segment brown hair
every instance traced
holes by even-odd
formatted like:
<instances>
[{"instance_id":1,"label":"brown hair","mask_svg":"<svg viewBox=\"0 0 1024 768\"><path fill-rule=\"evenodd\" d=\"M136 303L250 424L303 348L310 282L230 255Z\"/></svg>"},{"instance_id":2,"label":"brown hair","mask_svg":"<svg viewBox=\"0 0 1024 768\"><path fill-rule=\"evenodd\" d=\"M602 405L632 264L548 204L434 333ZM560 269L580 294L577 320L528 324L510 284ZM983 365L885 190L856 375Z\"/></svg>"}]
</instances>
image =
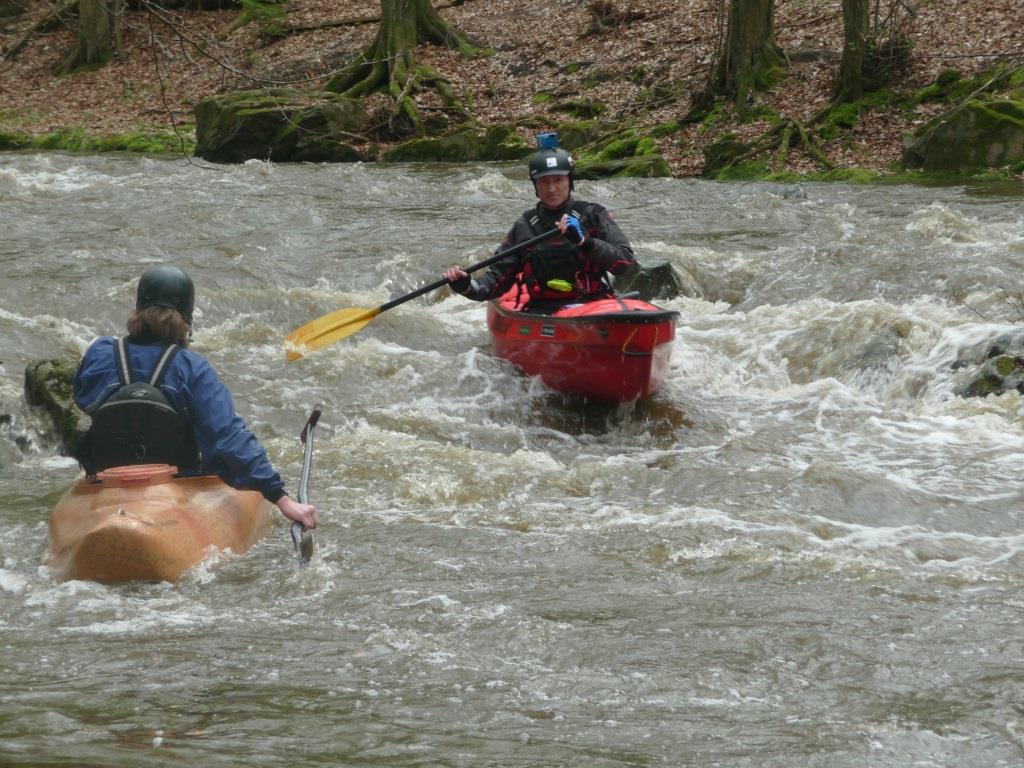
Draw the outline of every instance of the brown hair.
<instances>
[{"instance_id":1,"label":"brown hair","mask_svg":"<svg viewBox=\"0 0 1024 768\"><path fill-rule=\"evenodd\" d=\"M188 346L190 327L177 310L171 308L158 306L150 306L144 309L133 311L128 320L127 328L131 337L153 337L168 342L174 343L184 348Z\"/></svg>"}]
</instances>

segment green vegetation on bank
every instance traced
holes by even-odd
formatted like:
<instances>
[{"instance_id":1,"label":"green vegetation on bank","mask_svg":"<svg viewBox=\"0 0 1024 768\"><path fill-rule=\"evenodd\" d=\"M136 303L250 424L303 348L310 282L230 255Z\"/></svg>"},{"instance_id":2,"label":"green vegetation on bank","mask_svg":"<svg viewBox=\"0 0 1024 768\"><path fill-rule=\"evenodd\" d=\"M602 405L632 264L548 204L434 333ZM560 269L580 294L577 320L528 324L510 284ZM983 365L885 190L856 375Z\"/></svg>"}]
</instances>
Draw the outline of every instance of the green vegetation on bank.
<instances>
[{"instance_id":1,"label":"green vegetation on bank","mask_svg":"<svg viewBox=\"0 0 1024 768\"><path fill-rule=\"evenodd\" d=\"M8 132L0 128L0 150L46 150L87 153L122 152L157 155L176 154L192 154L195 148L191 126L183 126L181 135L164 132L138 132L104 135L91 135L82 128L66 128L45 134L31 135L20 132Z\"/></svg>"}]
</instances>

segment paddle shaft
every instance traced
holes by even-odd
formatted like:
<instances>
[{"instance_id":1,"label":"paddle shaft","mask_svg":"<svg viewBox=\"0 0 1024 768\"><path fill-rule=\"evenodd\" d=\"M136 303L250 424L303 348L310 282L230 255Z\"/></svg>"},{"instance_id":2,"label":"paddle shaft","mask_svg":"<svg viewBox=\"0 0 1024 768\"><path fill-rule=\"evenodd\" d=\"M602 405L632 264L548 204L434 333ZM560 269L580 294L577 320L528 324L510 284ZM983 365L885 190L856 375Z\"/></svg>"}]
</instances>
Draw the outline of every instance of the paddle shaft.
<instances>
[{"instance_id":1,"label":"paddle shaft","mask_svg":"<svg viewBox=\"0 0 1024 768\"><path fill-rule=\"evenodd\" d=\"M322 412L321 404L316 404L300 435L300 439L304 444L304 456L300 480L297 495L298 501L303 504L308 504L307 496L308 482L311 467L313 448L313 438L315 427ZM302 563L306 563L310 560L313 549L312 534L304 529L303 524L294 521L289 529L299 559Z\"/></svg>"},{"instance_id":2,"label":"paddle shaft","mask_svg":"<svg viewBox=\"0 0 1024 768\"><path fill-rule=\"evenodd\" d=\"M507 257L561 233L557 227L542 234L513 246L482 261L464 268L465 272L470 273L492 265ZM377 308L377 313L383 312L408 301L430 292L450 283L447 278L443 278L403 296L386 303Z\"/></svg>"},{"instance_id":3,"label":"paddle shaft","mask_svg":"<svg viewBox=\"0 0 1024 768\"><path fill-rule=\"evenodd\" d=\"M304 504L308 503L307 496L308 479L310 473L313 449L313 437L316 425L322 412L322 406L318 403L314 407L300 435L300 440L305 444L304 457L298 493L298 501Z\"/></svg>"}]
</instances>

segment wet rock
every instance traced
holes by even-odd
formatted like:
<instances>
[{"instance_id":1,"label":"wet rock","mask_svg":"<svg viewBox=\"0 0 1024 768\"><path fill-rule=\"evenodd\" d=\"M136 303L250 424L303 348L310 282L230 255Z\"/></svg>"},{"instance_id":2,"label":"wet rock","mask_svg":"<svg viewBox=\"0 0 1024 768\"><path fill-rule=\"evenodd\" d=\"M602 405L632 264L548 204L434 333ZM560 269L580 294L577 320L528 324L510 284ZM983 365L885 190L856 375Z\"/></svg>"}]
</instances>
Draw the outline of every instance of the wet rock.
<instances>
[{"instance_id":1,"label":"wet rock","mask_svg":"<svg viewBox=\"0 0 1024 768\"><path fill-rule=\"evenodd\" d=\"M959 390L958 394L964 397L982 397L992 394L997 395L1013 390L1024 393L1024 329L1001 334L987 344L973 348L959 358L954 364L954 369L962 369L971 366L978 366L977 370Z\"/></svg>"},{"instance_id":2,"label":"wet rock","mask_svg":"<svg viewBox=\"0 0 1024 768\"><path fill-rule=\"evenodd\" d=\"M73 377L80 363L78 359L62 358L35 361L28 364L25 370L25 399L29 405L42 407L52 420L56 435L60 442L64 455L73 455L79 440L87 427L84 419L73 402L72 385Z\"/></svg>"},{"instance_id":3,"label":"wet rock","mask_svg":"<svg viewBox=\"0 0 1024 768\"><path fill-rule=\"evenodd\" d=\"M639 298L648 301L672 299L682 294L692 295L686 289L683 277L666 259L639 263L625 274L614 277L614 288L618 294L637 292Z\"/></svg>"},{"instance_id":4,"label":"wet rock","mask_svg":"<svg viewBox=\"0 0 1024 768\"><path fill-rule=\"evenodd\" d=\"M360 101L324 92L302 92L286 89L272 89L265 91L245 91L218 96L202 101L195 108L197 145L195 155L214 162L243 162L250 159L271 160L277 162L357 162L365 158L345 140L351 134L357 134L365 127L367 116Z\"/></svg>"},{"instance_id":5,"label":"wet rock","mask_svg":"<svg viewBox=\"0 0 1024 768\"><path fill-rule=\"evenodd\" d=\"M999 355L985 362L978 373L959 393L965 397L982 397L992 394L998 395L1008 391L1015 390L1024 393L1024 356Z\"/></svg>"}]
</instances>

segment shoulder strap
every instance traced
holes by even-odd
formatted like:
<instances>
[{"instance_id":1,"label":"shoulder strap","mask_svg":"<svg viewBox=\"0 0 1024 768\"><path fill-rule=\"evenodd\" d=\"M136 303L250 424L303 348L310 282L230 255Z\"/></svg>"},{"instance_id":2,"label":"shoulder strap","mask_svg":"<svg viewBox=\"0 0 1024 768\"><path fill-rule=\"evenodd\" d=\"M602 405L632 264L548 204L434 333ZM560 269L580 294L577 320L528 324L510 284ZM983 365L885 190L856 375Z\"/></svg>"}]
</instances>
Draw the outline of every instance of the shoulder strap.
<instances>
[{"instance_id":1,"label":"shoulder strap","mask_svg":"<svg viewBox=\"0 0 1024 768\"><path fill-rule=\"evenodd\" d=\"M131 371L129 366L125 339L119 336L114 347L115 364L119 380L122 386L126 385L132 381Z\"/></svg>"},{"instance_id":2,"label":"shoulder strap","mask_svg":"<svg viewBox=\"0 0 1024 768\"><path fill-rule=\"evenodd\" d=\"M128 361L127 343L124 337L118 337L114 350L118 377L122 386L132 383L133 379ZM167 368L180 347L173 343L166 346L156 363L147 381L150 385L159 387L166 373Z\"/></svg>"},{"instance_id":3,"label":"shoulder strap","mask_svg":"<svg viewBox=\"0 0 1024 768\"><path fill-rule=\"evenodd\" d=\"M180 348L178 345L172 343L167 346L158 360L149 378L149 384L156 387L159 387L174 356Z\"/></svg>"}]
</instances>

